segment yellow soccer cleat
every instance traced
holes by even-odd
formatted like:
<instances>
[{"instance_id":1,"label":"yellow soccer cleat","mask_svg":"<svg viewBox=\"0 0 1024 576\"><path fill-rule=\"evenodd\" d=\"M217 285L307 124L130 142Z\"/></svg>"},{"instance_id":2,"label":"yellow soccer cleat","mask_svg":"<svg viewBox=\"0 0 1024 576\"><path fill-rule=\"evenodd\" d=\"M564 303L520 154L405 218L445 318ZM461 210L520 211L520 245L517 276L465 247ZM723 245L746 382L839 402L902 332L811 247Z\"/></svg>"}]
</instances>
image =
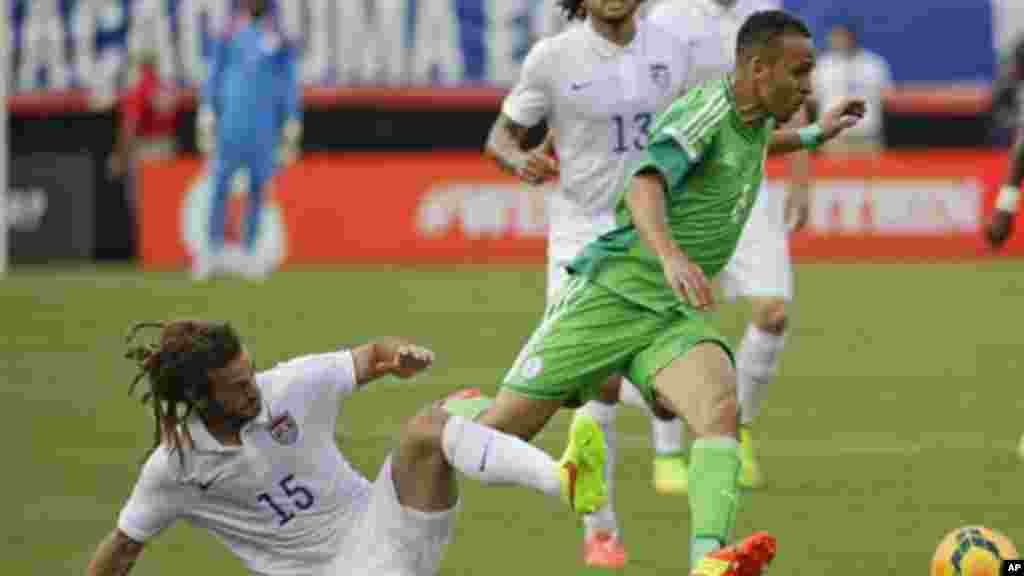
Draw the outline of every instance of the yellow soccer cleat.
<instances>
[{"instance_id":1,"label":"yellow soccer cleat","mask_svg":"<svg viewBox=\"0 0 1024 576\"><path fill-rule=\"evenodd\" d=\"M558 462L563 500L567 502L574 511L580 514L592 514L608 503L607 488L604 477L604 467L607 455L605 440L599 425L592 417L577 411L570 428L568 445L564 454Z\"/></svg>"},{"instance_id":2,"label":"yellow soccer cleat","mask_svg":"<svg viewBox=\"0 0 1024 576\"><path fill-rule=\"evenodd\" d=\"M653 484L656 493L660 495L686 495L688 490L688 469L685 455L680 453L670 455L656 456L653 465Z\"/></svg>"},{"instance_id":3,"label":"yellow soccer cleat","mask_svg":"<svg viewBox=\"0 0 1024 576\"><path fill-rule=\"evenodd\" d=\"M758 462L755 452L754 439L751 430L748 426L741 426L739 430L740 434L740 440L741 472L739 480L739 486L743 488L752 489L763 487L765 483L764 477Z\"/></svg>"}]
</instances>

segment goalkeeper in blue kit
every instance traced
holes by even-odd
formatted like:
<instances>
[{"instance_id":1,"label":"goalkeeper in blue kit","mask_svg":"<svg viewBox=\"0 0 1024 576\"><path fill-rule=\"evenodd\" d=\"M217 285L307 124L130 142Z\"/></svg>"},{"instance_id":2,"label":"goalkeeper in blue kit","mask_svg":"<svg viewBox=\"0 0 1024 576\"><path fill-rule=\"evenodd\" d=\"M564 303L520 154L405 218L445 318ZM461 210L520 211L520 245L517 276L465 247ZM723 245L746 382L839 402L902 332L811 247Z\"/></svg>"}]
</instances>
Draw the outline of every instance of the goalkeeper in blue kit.
<instances>
[{"instance_id":1,"label":"goalkeeper in blue kit","mask_svg":"<svg viewBox=\"0 0 1024 576\"><path fill-rule=\"evenodd\" d=\"M279 161L288 164L296 158L302 130L299 86L297 76L294 49L286 40L270 14L268 0L245 0L243 13L232 20L214 40L207 79L202 91L198 123L199 146L204 152L211 153L213 161L212 178L213 195L209 223L209 252L197 255L193 265L193 277L203 281L218 272L237 271L250 278L261 278L268 273L269 264L261 260L255 249L267 187ZM233 179L241 168L247 168L249 180L242 253L233 258L224 251L226 211Z\"/></svg>"}]
</instances>

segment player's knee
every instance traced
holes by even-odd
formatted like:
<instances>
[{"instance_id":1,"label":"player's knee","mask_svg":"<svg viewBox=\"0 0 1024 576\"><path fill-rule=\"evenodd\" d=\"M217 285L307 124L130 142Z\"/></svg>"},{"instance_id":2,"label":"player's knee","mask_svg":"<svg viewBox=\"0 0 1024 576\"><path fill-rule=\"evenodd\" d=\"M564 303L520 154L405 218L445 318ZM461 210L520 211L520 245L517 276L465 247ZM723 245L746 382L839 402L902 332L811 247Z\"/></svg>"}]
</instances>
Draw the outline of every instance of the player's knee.
<instances>
[{"instance_id":1,"label":"player's knee","mask_svg":"<svg viewBox=\"0 0 1024 576\"><path fill-rule=\"evenodd\" d=\"M715 372L710 389L710 396L706 406L708 411L704 416L705 426L704 435L720 435L734 433L736 429L739 406L737 392L737 381L735 371L727 359L723 358L722 363Z\"/></svg>"},{"instance_id":2,"label":"player's knee","mask_svg":"<svg viewBox=\"0 0 1024 576\"><path fill-rule=\"evenodd\" d=\"M436 406L428 406L423 409L407 423L400 442L401 447L404 452L422 457L442 453L442 440L444 428L449 415L444 409Z\"/></svg>"},{"instance_id":3,"label":"player's knee","mask_svg":"<svg viewBox=\"0 0 1024 576\"><path fill-rule=\"evenodd\" d=\"M711 404L711 414L708 415L708 428L705 435L728 435L736 432L738 421L739 406L734 388L731 394L725 390L719 395L715 397Z\"/></svg>"},{"instance_id":4,"label":"player's knee","mask_svg":"<svg viewBox=\"0 0 1024 576\"><path fill-rule=\"evenodd\" d=\"M780 298L774 298L761 301L755 306L753 321L756 326L761 330L770 334L781 335L786 331L788 323L788 315L786 301Z\"/></svg>"}]
</instances>

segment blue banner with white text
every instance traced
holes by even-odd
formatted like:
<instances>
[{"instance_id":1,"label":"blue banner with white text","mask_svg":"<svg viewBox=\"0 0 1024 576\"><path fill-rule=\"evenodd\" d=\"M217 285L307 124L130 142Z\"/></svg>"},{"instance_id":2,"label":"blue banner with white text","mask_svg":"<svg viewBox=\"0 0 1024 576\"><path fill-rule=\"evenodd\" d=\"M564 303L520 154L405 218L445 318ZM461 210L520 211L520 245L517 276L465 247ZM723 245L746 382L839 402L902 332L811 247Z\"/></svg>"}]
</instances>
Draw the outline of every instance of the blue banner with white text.
<instances>
[{"instance_id":1,"label":"blue banner with white text","mask_svg":"<svg viewBox=\"0 0 1024 576\"><path fill-rule=\"evenodd\" d=\"M515 82L524 55L539 33L538 12L551 3L540 0L287 0L274 8L282 30L303 48L302 79L306 85L349 86L508 86ZM71 88L113 91L127 81L129 54L152 50L164 77L183 86L196 86L204 76L203 58L210 35L236 11L237 0L13 0L13 91L19 93ZM786 7L808 20L821 46L831 25L840 21L855 25L865 45L890 60L896 83L919 82L943 84L990 82L995 72L992 3L978 0L940 0L926 2L785 0Z\"/></svg>"}]
</instances>

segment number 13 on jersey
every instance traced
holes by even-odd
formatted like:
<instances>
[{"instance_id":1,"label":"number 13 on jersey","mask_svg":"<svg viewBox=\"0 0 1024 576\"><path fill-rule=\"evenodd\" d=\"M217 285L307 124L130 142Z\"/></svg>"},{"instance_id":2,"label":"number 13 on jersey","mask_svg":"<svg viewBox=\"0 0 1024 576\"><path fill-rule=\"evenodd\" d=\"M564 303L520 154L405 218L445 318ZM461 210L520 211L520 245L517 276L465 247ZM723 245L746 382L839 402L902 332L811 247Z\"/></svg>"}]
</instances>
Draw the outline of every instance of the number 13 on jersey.
<instances>
[{"instance_id":1,"label":"number 13 on jersey","mask_svg":"<svg viewBox=\"0 0 1024 576\"><path fill-rule=\"evenodd\" d=\"M612 116L613 129L616 131L613 151L619 154L628 153L630 149L641 150L645 148L649 129L653 118L653 114L645 112L635 114L632 118L621 115Z\"/></svg>"}]
</instances>

